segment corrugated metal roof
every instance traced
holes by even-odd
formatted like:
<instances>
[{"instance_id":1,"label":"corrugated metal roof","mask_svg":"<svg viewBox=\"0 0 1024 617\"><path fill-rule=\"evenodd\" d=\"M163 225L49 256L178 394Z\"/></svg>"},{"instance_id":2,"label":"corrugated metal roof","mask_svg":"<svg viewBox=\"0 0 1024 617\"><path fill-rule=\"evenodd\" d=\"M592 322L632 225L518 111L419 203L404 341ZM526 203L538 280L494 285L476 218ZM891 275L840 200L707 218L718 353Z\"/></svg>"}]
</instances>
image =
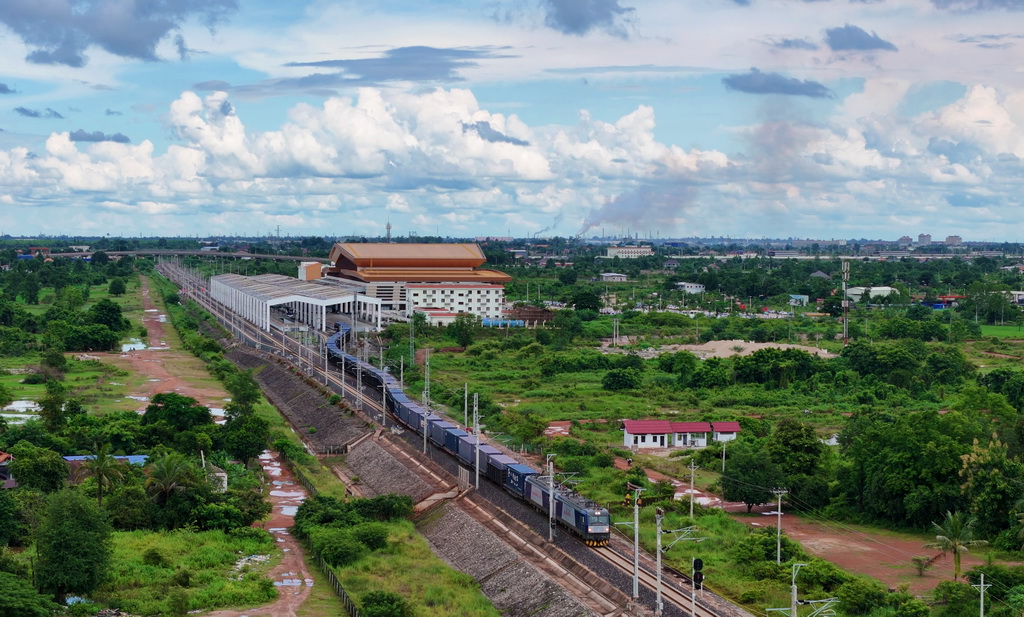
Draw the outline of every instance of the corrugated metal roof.
<instances>
[{"instance_id":1,"label":"corrugated metal roof","mask_svg":"<svg viewBox=\"0 0 1024 617\"><path fill-rule=\"evenodd\" d=\"M633 435L648 434L666 434L673 433L671 423L667 420L625 420L624 425L626 432Z\"/></svg>"},{"instance_id":2,"label":"corrugated metal roof","mask_svg":"<svg viewBox=\"0 0 1024 617\"><path fill-rule=\"evenodd\" d=\"M712 422L712 425L715 432L740 432L741 430L739 422L735 421L723 421L719 422Z\"/></svg>"},{"instance_id":3,"label":"corrugated metal roof","mask_svg":"<svg viewBox=\"0 0 1024 617\"><path fill-rule=\"evenodd\" d=\"M511 281L512 277L507 274L492 270L476 270L456 268L423 267L425 268L406 267L404 268L361 268L357 270L342 269L328 272L329 276L335 273L341 276L364 282L419 282L423 283L436 282L440 283L447 282L457 283L462 282L500 283Z\"/></svg>"},{"instance_id":4,"label":"corrugated metal roof","mask_svg":"<svg viewBox=\"0 0 1024 617\"><path fill-rule=\"evenodd\" d=\"M671 422L672 432L679 433L706 433L712 431L711 424L708 422Z\"/></svg>"},{"instance_id":5,"label":"corrugated metal roof","mask_svg":"<svg viewBox=\"0 0 1024 617\"><path fill-rule=\"evenodd\" d=\"M391 243L338 243L333 247L330 257L335 264L342 265L338 262L349 262L359 268L370 267L414 267L418 264L425 263L449 267L478 267L487 260L477 244L413 244Z\"/></svg>"}]
</instances>

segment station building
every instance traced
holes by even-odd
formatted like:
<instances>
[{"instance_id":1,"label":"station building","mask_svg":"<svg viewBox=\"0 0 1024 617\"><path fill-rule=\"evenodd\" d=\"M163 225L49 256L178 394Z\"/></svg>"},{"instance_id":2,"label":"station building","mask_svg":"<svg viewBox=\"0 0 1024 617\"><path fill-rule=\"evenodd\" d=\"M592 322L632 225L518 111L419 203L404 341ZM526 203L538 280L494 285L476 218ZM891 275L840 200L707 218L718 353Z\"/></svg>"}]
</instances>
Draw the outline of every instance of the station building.
<instances>
[{"instance_id":1,"label":"station building","mask_svg":"<svg viewBox=\"0 0 1024 617\"><path fill-rule=\"evenodd\" d=\"M504 284L512 280L506 273L480 268L487 260L477 244L337 243L330 254L331 265L324 270L325 280L335 280L364 286L366 296L378 299L384 311L394 311L409 317L418 309L432 309L423 313L466 313L485 318L501 318L504 310Z\"/></svg>"}]
</instances>

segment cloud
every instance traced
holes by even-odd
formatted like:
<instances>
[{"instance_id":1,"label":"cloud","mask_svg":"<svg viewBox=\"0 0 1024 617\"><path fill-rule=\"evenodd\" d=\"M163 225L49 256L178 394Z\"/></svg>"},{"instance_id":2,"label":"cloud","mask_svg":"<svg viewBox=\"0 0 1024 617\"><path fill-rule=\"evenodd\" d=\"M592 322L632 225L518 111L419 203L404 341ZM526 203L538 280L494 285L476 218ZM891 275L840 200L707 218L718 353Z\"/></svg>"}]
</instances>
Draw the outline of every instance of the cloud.
<instances>
[{"instance_id":1,"label":"cloud","mask_svg":"<svg viewBox=\"0 0 1024 617\"><path fill-rule=\"evenodd\" d=\"M596 227L607 225L617 228L628 227L634 230L657 230L663 232L676 229L686 212L696 199L697 191L693 186L678 185L670 187L645 186L620 194L588 212L577 235L581 235Z\"/></svg>"},{"instance_id":2,"label":"cloud","mask_svg":"<svg viewBox=\"0 0 1024 617\"><path fill-rule=\"evenodd\" d=\"M122 112L108 108L105 111L105 115L110 116L122 116L123 114Z\"/></svg>"},{"instance_id":3,"label":"cloud","mask_svg":"<svg viewBox=\"0 0 1024 617\"><path fill-rule=\"evenodd\" d=\"M65 117L54 109L48 107L41 111L39 110L31 109L19 106L14 109L15 112L22 116L32 118L62 119Z\"/></svg>"},{"instance_id":4,"label":"cloud","mask_svg":"<svg viewBox=\"0 0 1024 617\"><path fill-rule=\"evenodd\" d=\"M14 94L18 91L13 89L5 83L0 82L0 94Z\"/></svg>"},{"instance_id":5,"label":"cloud","mask_svg":"<svg viewBox=\"0 0 1024 617\"><path fill-rule=\"evenodd\" d=\"M630 15L634 12L633 8L620 6L618 0L542 0L542 6L545 11L545 23L548 27L566 34L582 36L596 30L600 30L617 37L627 38L626 24Z\"/></svg>"},{"instance_id":6,"label":"cloud","mask_svg":"<svg viewBox=\"0 0 1024 617\"><path fill-rule=\"evenodd\" d=\"M972 193L952 193L943 195L943 199L950 205L954 207L979 208L1001 204L1001 200L997 197L985 195L980 195Z\"/></svg>"},{"instance_id":7,"label":"cloud","mask_svg":"<svg viewBox=\"0 0 1024 617\"><path fill-rule=\"evenodd\" d=\"M777 49L788 49L809 50L811 51L819 49L819 45L805 39L799 39L786 38L773 42L770 44Z\"/></svg>"},{"instance_id":8,"label":"cloud","mask_svg":"<svg viewBox=\"0 0 1024 617\"><path fill-rule=\"evenodd\" d=\"M825 30L825 42L832 51L870 51L875 50L898 51L897 47L893 44L880 38L875 32L869 33L854 25L847 24L842 27L833 28Z\"/></svg>"},{"instance_id":9,"label":"cloud","mask_svg":"<svg viewBox=\"0 0 1024 617\"><path fill-rule=\"evenodd\" d=\"M506 135L496 130L486 121L479 121L471 124L463 124L463 131L474 131L484 140L494 143L508 143L521 146L528 146L529 142Z\"/></svg>"},{"instance_id":10,"label":"cloud","mask_svg":"<svg viewBox=\"0 0 1024 617\"><path fill-rule=\"evenodd\" d=\"M383 85L388 83L403 81L437 83L450 83L463 81L462 70L477 67L479 60L508 58L513 57L503 52L506 48L485 47L471 48L437 48L425 46L411 46L389 49L379 57L368 58L337 59L307 62L289 62L286 67L304 67L340 70L329 72L320 72L300 77L265 80L256 84L235 86L223 81L215 80L195 84L196 90L211 91L225 91L242 94L259 95L273 94L282 91L300 91L330 96L336 89Z\"/></svg>"},{"instance_id":11,"label":"cloud","mask_svg":"<svg viewBox=\"0 0 1024 617\"><path fill-rule=\"evenodd\" d=\"M238 8L237 0L164 0L157 2L142 0L120 0L116 2L91 2L84 0L6 0L0 15L0 20L32 49L25 59L36 64L59 64L79 68L87 63L86 51L92 46L97 46L117 56L156 62L156 46L173 31L178 31L187 20L195 18L211 29Z\"/></svg>"},{"instance_id":12,"label":"cloud","mask_svg":"<svg viewBox=\"0 0 1024 617\"><path fill-rule=\"evenodd\" d=\"M833 92L822 84L814 81L786 77L776 73L764 73L753 67L749 73L729 75L721 80L728 90L734 90L754 94L776 94L800 96L805 96L813 98L834 98Z\"/></svg>"},{"instance_id":13,"label":"cloud","mask_svg":"<svg viewBox=\"0 0 1024 617\"><path fill-rule=\"evenodd\" d=\"M931 0L932 4L938 8L959 11L975 11L980 12L994 10L1024 10L1024 2L1021 0Z\"/></svg>"},{"instance_id":14,"label":"cloud","mask_svg":"<svg viewBox=\"0 0 1024 617\"><path fill-rule=\"evenodd\" d=\"M70 140L74 142L102 142L107 141L119 143L130 143L131 141L128 137L119 132L108 135L100 131L88 132L82 129L78 129L69 134Z\"/></svg>"}]
</instances>

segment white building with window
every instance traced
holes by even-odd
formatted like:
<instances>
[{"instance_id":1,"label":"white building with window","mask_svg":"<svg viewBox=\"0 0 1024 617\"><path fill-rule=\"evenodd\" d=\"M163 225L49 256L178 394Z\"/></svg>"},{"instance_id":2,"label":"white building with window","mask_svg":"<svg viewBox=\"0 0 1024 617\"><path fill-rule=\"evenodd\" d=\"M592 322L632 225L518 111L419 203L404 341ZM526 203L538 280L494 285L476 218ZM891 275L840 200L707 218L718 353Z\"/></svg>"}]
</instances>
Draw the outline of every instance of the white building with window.
<instances>
[{"instance_id":1,"label":"white building with window","mask_svg":"<svg viewBox=\"0 0 1024 617\"><path fill-rule=\"evenodd\" d=\"M740 431L739 423L734 421L718 422L676 422L665 420L625 420L623 424L624 434L624 446L631 449L681 448L704 448L712 441L722 442L734 440Z\"/></svg>"},{"instance_id":2,"label":"white building with window","mask_svg":"<svg viewBox=\"0 0 1024 617\"><path fill-rule=\"evenodd\" d=\"M679 282L675 284L679 290L689 294L699 294L705 292L705 285L697 283L685 282Z\"/></svg>"},{"instance_id":3,"label":"white building with window","mask_svg":"<svg viewBox=\"0 0 1024 617\"><path fill-rule=\"evenodd\" d=\"M411 283L406 285L407 303L407 315L411 316L415 309L438 309L452 313L467 313L483 318L500 318L504 316L504 286L495 284L433 283Z\"/></svg>"},{"instance_id":4,"label":"white building with window","mask_svg":"<svg viewBox=\"0 0 1024 617\"><path fill-rule=\"evenodd\" d=\"M606 258L613 258L618 257L621 259L630 259L653 255L653 249L649 246L621 246L617 247L606 247Z\"/></svg>"}]
</instances>

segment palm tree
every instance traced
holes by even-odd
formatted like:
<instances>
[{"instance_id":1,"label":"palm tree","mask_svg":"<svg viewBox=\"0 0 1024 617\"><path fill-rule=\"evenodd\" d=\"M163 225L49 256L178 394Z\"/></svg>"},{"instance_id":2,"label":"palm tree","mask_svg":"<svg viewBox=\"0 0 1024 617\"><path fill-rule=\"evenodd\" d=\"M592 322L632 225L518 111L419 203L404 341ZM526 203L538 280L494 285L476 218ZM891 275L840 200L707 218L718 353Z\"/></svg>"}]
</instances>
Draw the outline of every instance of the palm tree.
<instances>
[{"instance_id":1,"label":"palm tree","mask_svg":"<svg viewBox=\"0 0 1024 617\"><path fill-rule=\"evenodd\" d=\"M145 486L150 495L159 503L164 504L173 492L186 490L195 480L195 470L193 465L188 461L186 457L178 453L169 453L155 460L149 468Z\"/></svg>"},{"instance_id":2,"label":"palm tree","mask_svg":"<svg viewBox=\"0 0 1024 617\"><path fill-rule=\"evenodd\" d=\"M82 465L81 473L96 478L98 506L102 509L102 500L105 488L112 486L114 480L121 480L124 476L124 465L113 456L107 455L108 443L96 447L96 454Z\"/></svg>"},{"instance_id":3,"label":"palm tree","mask_svg":"<svg viewBox=\"0 0 1024 617\"><path fill-rule=\"evenodd\" d=\"M958 512L947 512L942 523L933 523L933 528L936 533L936 541L925 546L929 548L936 548L945 553L952 553L954 562L954 580L958 579L960 573L961 553L966 552L972 547L987 545L985 540L975 539L974 534L975 518Z\"/></svg>"}]
</instances>

